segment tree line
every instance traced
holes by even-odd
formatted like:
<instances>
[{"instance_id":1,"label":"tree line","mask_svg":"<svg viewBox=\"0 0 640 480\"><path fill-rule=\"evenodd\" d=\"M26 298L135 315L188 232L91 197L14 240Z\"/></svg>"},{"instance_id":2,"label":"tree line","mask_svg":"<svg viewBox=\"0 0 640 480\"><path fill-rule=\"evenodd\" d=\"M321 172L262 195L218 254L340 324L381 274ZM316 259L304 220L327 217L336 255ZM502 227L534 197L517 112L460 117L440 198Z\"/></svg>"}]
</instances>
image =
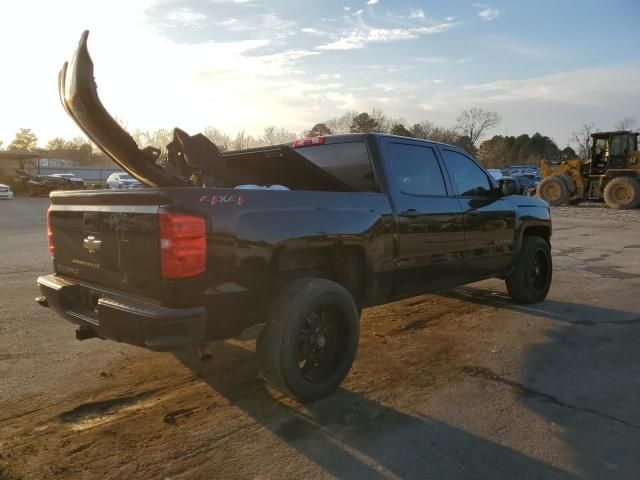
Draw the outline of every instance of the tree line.
<instances>
[{"instance_id":1,"label":"tree line","mask_svg":"<svg viewBox=\"0 0 640 480\"><path fill-rule=\"evenodd\" d=\"M502 120L499 113L475 107L462 112L457 118L454 127L439 126L426 119L410 126L404 119L391 117L379 109L363 112L349 111L340 116L317 123L300 134L275 126L266 127L261 135L252 135L240 130L233 137L209 125L201 132L223 151L244 149L291 142L302 136L315 136L336 134L377 132L429 140L456 145L477 157L488 168L499 168L515 164L538 164L541 159L556 161L588 157L591 146L591 134L597 131L594 123L583 124L572 133L567 146L562 149L549 137L537 132L532 135L524 134L513 136L496 135L483 141L490 131L498 126ZM80 165L110 165L110 160L83 137L76 137L70 140L57 137L48 141L45 148L38 148L38 138L30 128L20 128L13 141L7 146L7 150L31 151L45 158L58 158L71 160ZM156 130L134 129L131 136L141 147L152 146L163 150L172 139L173 133L170 129L161 128ZM631 130L637 125L634 117L625 117L615 124L615 130Z\"/></svg>"}]
</instances>

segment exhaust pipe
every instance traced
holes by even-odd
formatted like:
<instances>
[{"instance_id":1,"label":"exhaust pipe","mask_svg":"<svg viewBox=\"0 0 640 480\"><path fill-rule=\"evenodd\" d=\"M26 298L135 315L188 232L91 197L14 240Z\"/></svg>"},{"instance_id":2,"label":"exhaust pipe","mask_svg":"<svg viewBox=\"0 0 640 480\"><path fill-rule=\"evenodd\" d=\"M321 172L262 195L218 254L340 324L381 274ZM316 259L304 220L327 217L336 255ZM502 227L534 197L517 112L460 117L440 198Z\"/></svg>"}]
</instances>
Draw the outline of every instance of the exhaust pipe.
<instances>
[{"instance_id":1,"label":"exhaust pipe","mask_svg":"<svg viewBox=\"0 0 640 480\"><path fill-rule=\"evenodd\" d=\"M197 354L200 361L204 363L210 361L213 357L213 351L211 347L208 343L207 343L202 342L197 348Z\"/></svg>"}]
</instances>

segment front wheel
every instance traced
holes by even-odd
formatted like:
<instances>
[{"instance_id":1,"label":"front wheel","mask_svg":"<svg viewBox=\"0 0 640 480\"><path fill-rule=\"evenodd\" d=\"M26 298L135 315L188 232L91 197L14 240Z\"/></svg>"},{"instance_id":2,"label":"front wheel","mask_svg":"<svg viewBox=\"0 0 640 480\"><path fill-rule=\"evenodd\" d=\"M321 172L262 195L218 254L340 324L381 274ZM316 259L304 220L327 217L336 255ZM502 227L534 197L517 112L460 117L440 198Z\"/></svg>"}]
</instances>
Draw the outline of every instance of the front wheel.
<instances>
[{"instance_id":1,"label":"front wheel","mask_svg":"<svg viewBox=\"0 0 640 480\"><path fill-rule=\"evenodd\" d=\"M281 290L273 302L265 328L258 339L256 348L259 365L265 378L269 384L286 394L302 402L312 401L332 393L346 377L356 356L359 337L359 312L352 296L345 288L335 282L318 278L303 278L290 283Z\"/></svg>"},{"instance_id":2,"label":"front wheel","mask_svg":"<svg viewBox=\"0 0 640 480\"><path fill-rule=\"evenodd\" d=\"M570 193L567 182L561 175L553 175L543 179L539 185L537 192L539 197L546 201L549 205L556 206L563 205L567 203L570 197Z\"/></svg>"},{"instance_id":3,"label":"front wheel","mask_svg":"<svg viewBox=\"0 0 640 480\"><path fill-rule=\"evenodd\" d=\"M611 180L606 186L604 192L604 199L608 207L616 209L632 209L638 207L640 204L640 182L636 178L626 177L618 177Z\"/></svg>"},{"instance_id":4,"label":"front wheel","mask_svg":"<svg viewBox=\"0 0 640 480\"><path fill-rule=\"evenodd\" d=\"M525 236L521 247L520 254L515 270L511 274L506 280L506 284L508 292L512 299L517 302L527 304L542 302L546 297L550 288L552 277L552 264L550 248L549 244L543 238L535 236Z\"/></svg>"}]
</instances>

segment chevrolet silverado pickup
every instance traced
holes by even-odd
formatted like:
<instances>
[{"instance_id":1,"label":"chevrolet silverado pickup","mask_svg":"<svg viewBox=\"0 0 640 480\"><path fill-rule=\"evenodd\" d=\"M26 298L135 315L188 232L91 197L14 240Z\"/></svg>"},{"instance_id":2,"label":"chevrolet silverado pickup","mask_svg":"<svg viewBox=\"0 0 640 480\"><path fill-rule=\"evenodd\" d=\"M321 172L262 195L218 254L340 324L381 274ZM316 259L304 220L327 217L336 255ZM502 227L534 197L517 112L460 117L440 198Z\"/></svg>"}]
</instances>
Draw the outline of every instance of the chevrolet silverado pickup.
<instances>
[{"instance_id":1,"label":"chevrolet silverado pickup","mask_svg":"<svg viewBox=\"0 0 640 480\"><path fill-rule=\"evenodd\" d=\"M256 344L259 363L266 381L291 396L305 402L331 393L345 378L357 353L360 314L363 308L493 277L505 279L509 294L515 302L533 303L545 300L552 278L550 209L544 201L513 194L512 184L496 182L468 153L453 146L424 140L373 133L304 138L289 144L223 153L203 135L191 136L176 128L165 160L154 147L140 148L104 109L98 97L84 34L72 62L62 68L59 83L62 104L77 124L113 161L141 182L145 188L102 191L57 191L51 193L47 232L54 274L39 276L40 302L77 326L77 339L102 338L160 351L196 348L211 340L232 338L253 325L265 324Z\"/></svg>"}]
</instances>

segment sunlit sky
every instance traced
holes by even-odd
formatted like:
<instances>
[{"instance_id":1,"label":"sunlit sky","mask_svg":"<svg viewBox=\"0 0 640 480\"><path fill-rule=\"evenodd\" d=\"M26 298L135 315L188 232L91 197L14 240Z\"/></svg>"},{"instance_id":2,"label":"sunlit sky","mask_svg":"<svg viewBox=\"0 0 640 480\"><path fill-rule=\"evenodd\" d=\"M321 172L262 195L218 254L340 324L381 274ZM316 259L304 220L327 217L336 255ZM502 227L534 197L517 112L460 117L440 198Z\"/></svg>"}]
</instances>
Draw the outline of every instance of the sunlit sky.
<instances>
[{"instance_id":1,"label":"sunlit sky","mask_svg":"<svg viewBox=\"0 0 640 480\"><path fill-rule=\"evenodd\" d=\"M474 105L500 112L504 120L493 133L513 134L541 132L554 138L562 147L579 124L593 121L601 129L611 128L621 117L634 116L640 121L640 0L583 1L549 0L476 3L472 1L310 0L171 0L49 1L17 0L2 3L0 37L0 137L6 147L19 127L33 128L42 147L54 136L73 137L81 133L60 107L57 91L57 73L62 63L71 56L83 29L90 29L89 48L94 60L99 93L108 110L132 128L180 127L194 133L209 125L231 134L242 129L258 135L265 126L276 125L298 132L350 110L378 108L395 117L404 117L409 125L424 119L445 126L453 126L458 113Z\"/></svg>"}]
</instances>

